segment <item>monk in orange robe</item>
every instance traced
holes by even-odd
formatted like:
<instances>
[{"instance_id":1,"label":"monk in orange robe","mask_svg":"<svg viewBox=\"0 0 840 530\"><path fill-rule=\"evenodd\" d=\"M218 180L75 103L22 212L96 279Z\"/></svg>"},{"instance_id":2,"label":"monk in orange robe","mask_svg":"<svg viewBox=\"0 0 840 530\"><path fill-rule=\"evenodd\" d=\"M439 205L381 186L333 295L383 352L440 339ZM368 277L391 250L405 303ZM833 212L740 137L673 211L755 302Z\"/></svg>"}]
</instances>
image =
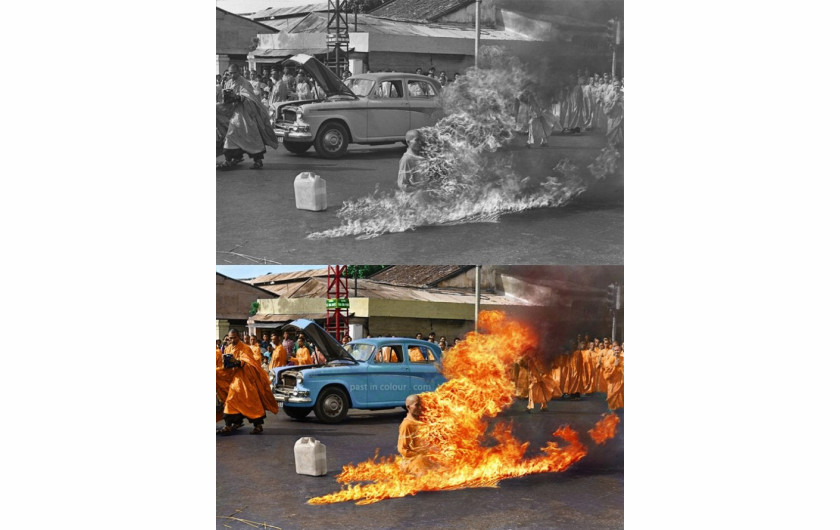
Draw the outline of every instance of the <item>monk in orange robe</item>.
<instances>
[{"instance_id":1,"label":"monk in orange robe","mask_svg":"<svg viewBox=\"0 0 840 530\"><path fill-rule=\"evenodd\" d=\"M603 371L607 384L607 403L610 410L615 410L624 407L623 396L623 383L624 369L620 346L615 344L612 353L605 356Z\"/></svg>"},{"instance_id":2,"label":"monk in orange robe","mask_svg":"<svg viewBox=\"0 0 840 530\"><path fill-rule=\"evenodd\" d=\"M274 368L286 366L288 359L288 353L280 340L278 335L276 333L272 335L272 343L276 345L273 351L269 367L270 370Z\"/></svg>"},{"instance_id":3,"label":"monk in orange robe","mask_svg":"<svg viewBox=\"0 0 840 530\"><path fill-rule=\"evenodd\" d=\"M423 440L422 429L423 423L420 419L421 409L420 397L414 394L407 397L405 403L407 414L399 427L398 450L401 456L400 467L404 472L418 477L439 467L430 455L432 448Z\"/></svg>"},{"instance_id":4,"label":"monk in orange robe","mask_svg":"<svg viewBox=\"0 0 840 530\"><path fill-rule=\"evenodd\" d=\"M255 335L250 335L249 338L249 344L248 344L254 355L254 359L256 360L258 364L262 364L262 357L260 345L258 340Z\"/></svg>"},{"instance_id":5,"label":"monk in orange robe","mask_svg":"<svg viewBox=\"0 0 840 530\"><path fill-rule=\"evenodd\" d=\"M375 361L379 363L395 363L399 362L398 356L392 347L384 346L376 353Z\"/></svg>"},{"instance_id":6,"label":"monk in orange robe","mask_svg":"<svg viewBox=\"0 0 840 530\"><path fill-rule=\"evenodd\" d=\"M526 408L531 412L536 404L540 404L540 410L544 411L547 410L547 402L551 400L557 384L552 378L550 372L548 372L542 362L536 359L526 358L529 368L529 381L528 404Z\"/></svg>"},{"instance_id":7,"label":"monk in orange robe","mask_svg":"<svg viewBox=\"0 0 840 530\"><path fill-rule=\"evenodd\" d=\"M605 350L595 345L595 354L593 358L595 362L593 375L594 381L594 392L606 392L607 383L603 373L603 363L606 352Z\"/></svg>"},{"instance_id":8,"label":"monk in orange robe","mask_svg":"<svg viewBox=\"0 0 840 530\"><path fill-rule=\"evenodd\" d=\"M279 408L271 390L268 376L259 363L255 360L251 349L239 340L238 332L232 329L229 334L229 343L224 353L232 355L234 366L227 368L217 366L217 396L224 403L223 418L226 426L217 432L222 435L228 435L240 427L246 417L255 427L250 434L258 434L262 433L266 409L275 414L279 412Z\"/></svg>"},{"instance_id":9,"label":"monk in orange robe","mask_svg":"<svg viewBox=\"0 0 840 530\"><path fill-rule=\"evenodd\" d=\"M416 346L409 346L409 361L413 363L416 362L425 362L426 360L423 354L420 349Z\"/></svg>"},{"instance_id":10,"label":"monk in orange robe","mask_svg":"<svg viewBox=\"0 0 840 530\"><path fill-rule=\"evenodd\" d=\"M578 347L581 352L581 393L586 394L593 392L593 362L592 358L594 354L585 342L580 342Z\"/></svg>"},{"instance_id":11,"label":"monk in orange robe","mask_svg":"<svg viewBox=\"0 0 840 530\"><path fill-rule=\"evenodd\" d=\"M562 398L566 392L565 386L565 382L567 378L568 362L568 356L562 354L556 357L552 364L551 377L556 383L552 398L553 397L558 397Z\"/></svg>"},{"instance_id":12,"label":"monk in orange robe","mask_svg":"<svg viewBox=\"0 0 840 530\"><path fill-rule=\"evenodd\" d=\"M564 392L569 395L574 399L579 399L582 391L582 380L583 364L581 350L577 349L567 355L567 365L566 376L564 382Z\"/></svg>"},{"instance_id":13,"label":"monk in orange robe","mask_svg":"<svg viewBox=\"0 0 840 530\"><path fill-rule=\"evenodd\" d=\"M299 337L297 344L297 349L294 356L290 358L296 365L309 365L313 364L313 362L310 351L306 346L303 337Z\"/></svg>"},{"instance_id":14,"label":"monk in orange robe","mask_svg":"<svg viewBox=\"0 0 840 530\"><path fill-rule=\"evenodd\" d=\"M529 371L527 360L524 357L515 363L515 397L524 398L528 397L530 380Z\"/></svg>"}]
</instances>

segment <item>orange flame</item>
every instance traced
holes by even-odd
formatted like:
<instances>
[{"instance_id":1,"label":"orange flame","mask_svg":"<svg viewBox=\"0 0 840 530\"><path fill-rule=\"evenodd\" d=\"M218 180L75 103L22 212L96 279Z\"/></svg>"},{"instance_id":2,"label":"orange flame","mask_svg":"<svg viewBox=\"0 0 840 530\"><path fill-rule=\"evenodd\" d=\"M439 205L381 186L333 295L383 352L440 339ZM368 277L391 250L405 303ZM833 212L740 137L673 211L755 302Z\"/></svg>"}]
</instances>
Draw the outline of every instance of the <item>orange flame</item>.
<instances>
[{"instance_id":1,"label":"orange flame","mask_svg":"<svg viewBox=\"0 0 840 530\"><path fill-rule=\"evenodd\" d=\"M420 491L435 491L479 487L496 487L500 480L532 474L563 471L586 455L587 451L574 430L567 426L559 428L552 434L568 444L561 448L556 441L549 441L537 457L524 458L529 443L519 441L512 435L512 422L498 422L488 435L488 421L512 404L515 388L507 373L508 367L525 352L534 354L537 338L532 329L521 323L508 319L500 311L484 311L479 316L479 326L488 333L469 333L464 340L448 351L441 368L448 381L433 392L420 394L424 422L420 427L420 435L435 450L428 456L438 467L433 471L417 476L405 472L401 464L405 459L399 456L375 457L359 464L344 466L336 481L344 485L341 491L308 500L310 504L324 504L347 501L368 504L391 498L413 495ZM595 427L598 432L606 427Z\"/></svg>"},{"instance_id":2,"label":"orange flame","mask_svg":"<svg viewBox=\"0 0 840 530\"><path fill-rule=\"evenodd\" d=\"M591 438L599 445L604 444L607 440L611 439L615 436L616 428L620 420L616 414L612 413L607 415L601 420L591 429L588 432Z\"/></svg>"}]
</instances>

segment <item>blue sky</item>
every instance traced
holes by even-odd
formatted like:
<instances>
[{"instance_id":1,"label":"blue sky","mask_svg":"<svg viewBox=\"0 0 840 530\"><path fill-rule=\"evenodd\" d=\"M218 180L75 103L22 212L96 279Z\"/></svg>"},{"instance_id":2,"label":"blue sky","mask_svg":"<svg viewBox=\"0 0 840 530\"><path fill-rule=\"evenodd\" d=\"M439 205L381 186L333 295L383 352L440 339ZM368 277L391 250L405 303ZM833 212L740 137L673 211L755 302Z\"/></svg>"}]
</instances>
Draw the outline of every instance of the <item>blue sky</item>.
<instances>
[{"instance_id":1,"label":"blue sky","mask_svg":"<svg viewBox=\"0 0 840 530\"><path fill-rule=\"evenodd\" d=\"M326 0L216 0L217 7L233 13L246 13L260 11L269 8L276 8L297 6L301 5L326 3Z\"/></svg>"},{"instance_id":2,"label":"blue sky","mask_svg":"<svg viewBox=\"0 0 840 530\"><path fill-rule=\"evenodd\" d=\"M216 271L229 277L237 279L250 279L262 275L272 273L280 273L304 270L326 268L328 265L216 265Z\"/></svg>"}]
</instances>

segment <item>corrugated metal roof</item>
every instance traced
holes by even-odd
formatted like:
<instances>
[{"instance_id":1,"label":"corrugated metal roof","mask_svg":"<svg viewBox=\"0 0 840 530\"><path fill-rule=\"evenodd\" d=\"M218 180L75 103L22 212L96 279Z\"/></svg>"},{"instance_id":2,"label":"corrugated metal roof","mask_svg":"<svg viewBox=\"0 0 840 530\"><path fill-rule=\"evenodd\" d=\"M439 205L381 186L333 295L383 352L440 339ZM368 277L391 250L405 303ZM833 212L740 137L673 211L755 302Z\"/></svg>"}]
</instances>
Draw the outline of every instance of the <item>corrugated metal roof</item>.
<instances>
[{"instance_id":1,"label":"corrugated metal roof","mask_svg":"<svg viewBox=\"0 0 840 530\"><path fill-rule=\"evenodd\" d=\"M474 3L476 0L393 0L371 11L373 15L403 20L420 21L434 21L442 16Z\"/></svg>"},{"instance_id":2,"label":"corrugated metal roof","mask_svg":"<svg viewBox=\"0 0 840 530\"><path fill-rule=\"evenodd\" d=\"M279 323L292 321L297 319L324 320L326 311L322 313L306 314L276 314L258 313L252 316L248 321L265 323L268 322L275 322Z\"/></svg>"},{"instance_id":3,"label":"corrugated metal roof","mask_svg":"<svg viewBox=\"0 0 840 530\"><path fill-rule=\"evenodd\" d=\"M330 51L328 48L287 48L283 49L256 49L248 55L257 58L279 58L290 57L299 54L304 54L314 56L326 54Z\"/></svg>"},{"instance_id":4,"label":"corrugated metal roof","mask_svg":"<svg viewBox=\"0 0 840 530\"><path fill-rule=\"evenodd\" d=\"M279 18L292 16L303 15L313 12L320 11L328 11L329 7L329 3L321 3L317 4L312 4L279 8L269 8L247 15L247 17L255 20L262 19Z\"/></svg>"},{"instance_id":5,"label":"corrugated metal roof","mask_svg":"<svg viewBox=\"0 0 840 530\"><path fill-rule=\"evenodd\" d=\"M407 300L431 302L462 303L470 304L474 302L475 293L473 289L434 288L424 289L386 284L366 279L358 279L357 290L354 290L354 283L351 278L348 282L349 294L351 298L362 298L392 300ZM325 278L312 278L299 287L290 298L327 298L327 282ZM482 303L498 305L534 305L526 301L498 295L481 293Z\"/></svg>"},{"instance_id":6,"label":"corrugated metal roof","mask_svg":"<svg viewBox=\"0 0 840 530\"><path fill-rule=\"evenodd\" d=\"M423 23L391 20L370 15L359 14L357 28L351 19L350 24L351 32L408 36L439 37L474 39L475 33L475 28L450 24ZM288 32L290 33L327 33L327 13L312 13L301 21ZM527 36L502 30L481 28L482 38L492 40L519 40L532 41L537 39Z\"/></svg>"},{"instance_id":7,"label":"corrugated metal roof","mask_svg":"<svg viewBox=\"0 0 840 530\"><path fill-rule=\"evenodd\" d=\"M328 268L323 268L321 269L317 269L297 271L285 273L268 274L244 281L253 285L259 285L263 288L267 288L264 284L269 284L272 282L284 282L296 280L304 280L313 277L326 277L328 274Z\"/></svg>"},{"instance_id":8,"label":"corrugated metal roof","mask_svg":"<svg viewBox=\"0 0 840 530\"><path fill-rule=\"evenodd\" d=\"M369 279L394 285L398 285L418 287L434 286L441 281L459 273L470 269L472 266L450 265L409 265L407 266L394 266L372 275Z\"/></svg>"}]
</instances>

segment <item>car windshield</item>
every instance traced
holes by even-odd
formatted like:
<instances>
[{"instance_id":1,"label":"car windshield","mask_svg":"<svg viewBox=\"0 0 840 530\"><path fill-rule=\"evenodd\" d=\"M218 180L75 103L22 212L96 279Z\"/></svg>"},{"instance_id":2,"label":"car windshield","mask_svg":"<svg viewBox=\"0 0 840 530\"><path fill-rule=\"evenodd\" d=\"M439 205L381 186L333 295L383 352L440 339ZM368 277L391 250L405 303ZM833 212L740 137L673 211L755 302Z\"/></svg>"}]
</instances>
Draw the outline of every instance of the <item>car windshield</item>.
<instances>
[{"instance_id":1,"label":"car windshield","mask_svg":"<svg viewBox=\"0 0 840 530\"><path fill-rule=\"evenodd\" d=\"M354 359L358 361L365 361L369 358L373 351L375 347L373 345L364 343L354 344L350 343L345 347L349 349L349 352Z\"/></svg>"},{"instance_id":2,"label":"car windshield","mask_svg":"<svg viewBox=\"0 0 840 530\"><path fill-rule=\"evenodd\" d=\"M364 79L357 79L351 78L346 80L346 84L352 91L355 95L360 96L367 96L371 90L374 84L374 80Z\"/></svg>"}]
</instances>

